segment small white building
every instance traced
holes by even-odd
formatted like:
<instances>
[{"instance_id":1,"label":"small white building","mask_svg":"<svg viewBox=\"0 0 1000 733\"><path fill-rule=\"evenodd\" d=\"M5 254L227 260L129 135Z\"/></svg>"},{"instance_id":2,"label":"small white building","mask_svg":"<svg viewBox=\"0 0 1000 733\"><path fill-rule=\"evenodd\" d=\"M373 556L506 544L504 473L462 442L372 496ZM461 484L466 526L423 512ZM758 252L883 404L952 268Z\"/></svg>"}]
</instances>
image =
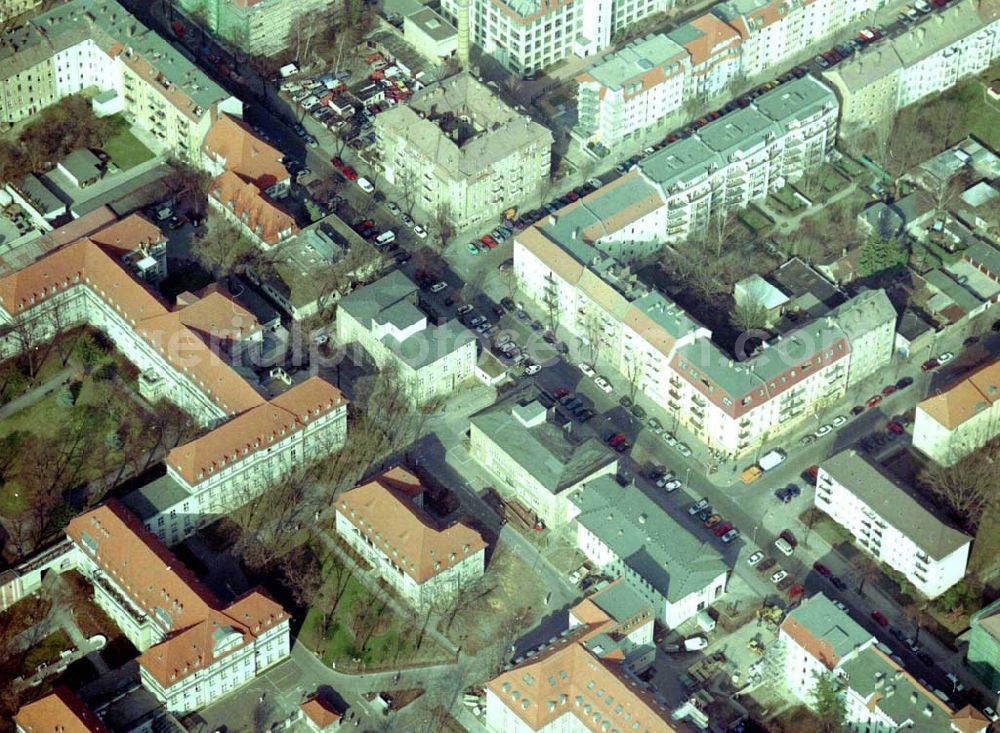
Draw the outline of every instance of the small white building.
<instances>
[{"instance_id":1,"label":"small white building","mask_svg":"<svg viewBox=\"0 0 1000 733\"><path fill-rule=\"evenodd\" d=\"M940 519L937 512L922 503L915 492L897 483L853 450L845 450L820 464L816 487L815 506L852 534L856 545L876 560L903 574L922 593L931 599L938 596L964 577L970 549L971 538Z\"/></svg>"},{"instance_id":2,"label":"small white building","mask_svg":"<svg viewBox=\"0 0 1000 733\"><path fill-rule=\"evenodd\" d=\"M913 433L913 445L937 463L949 466L988 443L1000 433L1000 359L978 370L947 389L917 404Z\"/></svg>"},{"instance_id":3,"label":"small white building","mask_svg":"<svg viewBox=\"0 0 1000 733\"><path fill-rule=\"evenodd\" d=\"M577 548L593 565L612 577L619 576L653 609L656 620L673 629L706 609L724 594L729 568L712 545L689 532L633 485L623 487L611 476L603 476L587 482L569 495L571 514L577 525Z\"/></svg>"},{"instance_id":4,"label":"small white building","mask_svg":"<svg viewBox=\"0 0 1000 733\"><path fill-rule=\"evenodd\" d=\"M464 524L458 522L440 530L421 506L423 487L417 478L401 467L395 467L340 495L336 500L336 529L341 538L371 566L374 572L414 608L422 610L437 604L446 604L462 590L480 578L484 574L486 543L478 533Z\"/></svg>"},{"instance_id":5,"label":"small white building","mask_svg":"<svg viewBox=\"0 0 1000 733\"><path fill-rule=\"evenodd\" d=\"M419 52L432 61L437 62L455 54L457 47L457 32L455 27L431 7L425 6L423 8L404 17L403 22L403 28L404 38Z\"/></svg>"}]
</instances>

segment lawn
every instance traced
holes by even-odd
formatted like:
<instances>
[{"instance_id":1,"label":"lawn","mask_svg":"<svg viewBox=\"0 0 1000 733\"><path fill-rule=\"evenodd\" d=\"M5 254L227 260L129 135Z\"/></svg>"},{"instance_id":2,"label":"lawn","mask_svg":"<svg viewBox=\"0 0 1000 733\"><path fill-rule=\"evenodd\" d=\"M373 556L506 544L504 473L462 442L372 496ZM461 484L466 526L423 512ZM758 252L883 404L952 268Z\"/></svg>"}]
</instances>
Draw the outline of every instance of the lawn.
<instances>
[{"instance_id":1,"label":"lawn","mask_svg":"<svg viewBox=\"0 0 1000 733\"><path fill-rule=\"evenodd\" d=\"M127 125L122 124L117 131L105 144L103 149L111 158L114 163L123 171L128 170L154 157L153 153L131 132Z\"/></svg>"},{"instance_id":2,"label":"lawn","mask_svg":"<svg viewBox=\"0 0 1000 733\"><path fill-rule=\"evenodd\" d=\"M956 88L956 94L968 111L967 120L968 132L982 141L989 147L995 150L1000 149L1000 108L986 99L984 86L980 80L972 80Z\"/></svg>"},{"instance_id":3,"label":"lawn","mask_svg":"<svg viewBox=\"0 0 1000 733\"><path fill-rule=\"evenodd\" d=\"M57 629L40 641L27 652L22 663L22 669L25 677L32 675L41 664L51 664L59 660L61 651L72 649L73 645L63 629Z\"/></svg>"},{"instance_id":4,"label":"lawn","mask_svg":"<svg viewBox=\"0 0 1000 733\"><path fill-rule=\"evenodd\" d=\"M787 213L792 213L801 209L805 208L805 204L796 196L793 188L787 185L773 193L771 198L778 202L779 208L783 208Z\"/></svg>"},{"instance_id":5,"label":"lawn","mask_svg":"<svg viewBox=\"0 0 1000 733\"><path fill-rule=\"evenodd\" d=\"M764 212L755 205L752 205L738 213L738 219L751 229L757 236L769 230L773 227L774 223Z\"/></svg>"},{"instance_id":6,"label":"lawn","mask_svg":"<svg viewBox=\"0 0 1000 733\"><path fill-rule=\"evenodd\" d=\"M846 175L851 178L860 176L868 170L864 166L849 156L843 153L836 166Z\"/></svg>"},{"instance_id":7,"label":"lawn","mask_svg":"<svg viewBox=\"0 0 1000 733\"><path fill-rule=\"evenodd\" d=\"M328 628L323 629L324 618L316 605L308 610L298 636L304 644L322 658L325 663L339 670L364 668L368 670L391 669L400 666L450 662L451 657L426 635L421 639L420 624L412 619L399 617L371 592L353 574L347 575L338 560L330 554L326 554L322 566L323 588L317 595L318 603L331 604L335 606Z\"/></svg>"}]
</instances>

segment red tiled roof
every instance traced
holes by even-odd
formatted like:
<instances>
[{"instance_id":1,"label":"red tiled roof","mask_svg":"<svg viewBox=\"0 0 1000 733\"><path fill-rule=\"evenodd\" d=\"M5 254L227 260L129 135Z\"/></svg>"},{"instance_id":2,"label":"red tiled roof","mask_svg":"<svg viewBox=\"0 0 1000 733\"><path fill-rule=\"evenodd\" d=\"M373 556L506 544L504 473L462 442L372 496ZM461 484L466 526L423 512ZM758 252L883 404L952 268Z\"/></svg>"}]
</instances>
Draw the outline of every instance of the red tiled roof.
<instances>
[{"instance_id":1,"label":"red tiled roof","mask_svg":"<svg viewBox=\"0 0 1000 733\"><path fill-rule=\"evenodd\" d=\"M990 409L992 405L1000 399L1000 359L979 369L947 389L920 402L918 407L948 430L952 430L981 412Z\"/></svg>"},{"instance_id":2,"label":"red tiled roof","mask_svg":"<svg viewBox=\"0 0 1000 733\"><path fill-rule=\"evenodd\" d=\"M215 179L210 187L211 195L224 206L235 213L247 228L267 244L274 245L298 231L294 218L273 203L255 184L245 181L232 171L227 171Z\"/></svg>"},{"instance_id":3,"label":"red tiled roof","mask_svg":"<svg viewBox=\"0 0 1000 733\"><path fill-rule=\"evenodd\" d=\"M60 686L50 693L39 699L20 708L15 716L14 721L19 730L23 730L27 733L108 733L108 730L96 715L72 692L64 686Z\"/></svg>"},{"instance_id":4,"label":"red tiled roof","mask_svg":"<svg viewBox=\"0 0 1000 733\"><path fill-rule=\"evenodd\" d=\"M336 387L319 377L312 377L271 400L246 411L203 436L171 450L165 461L192 487L211 474L259 450L266 450L289 433L302 429L309 420L347 403L345 397Z\"/></svg>"},{"instance_id":5,"label":"red tiled roof","mask_svg":"<svg viewBox=\"0 0 1000 733\"><path fill-rule=\"evenodd\" d=\"M699 66L712 58L717 48L725 44L727 50L740 43L740 35L736 30L711 13L706 13L689 21L689 25L700 31L702 35L684 45L690 55L692 66Z\"/></svg>"},{"instance_id":6,"label":"red tiled roof","mask_svg":"<svg viewBox=\"0 0 1000 733\"><path fill-rule=\"evenodd\" d=\"M281 163L282 153L258 137L244 121L223 113L212 126L206 136L203 148L206 154L214 160L223 163L226 169L235 173L248 182L252 182L263 191L279 182L288 180L290 176L285 166Z\"/></svg>"},{"instance_id":7,"label":"red tiled roof","mask_svg":"<svg viewBox=\"0 0 1000 733\"><path fill-rule=\"evenodd\" d=\"M325 701L317 697L313 697L300 705L301 710L307 718L313 722L316 727L322 730L338 722L342 719L342 715Z\"/></svg>"}]
</instances>

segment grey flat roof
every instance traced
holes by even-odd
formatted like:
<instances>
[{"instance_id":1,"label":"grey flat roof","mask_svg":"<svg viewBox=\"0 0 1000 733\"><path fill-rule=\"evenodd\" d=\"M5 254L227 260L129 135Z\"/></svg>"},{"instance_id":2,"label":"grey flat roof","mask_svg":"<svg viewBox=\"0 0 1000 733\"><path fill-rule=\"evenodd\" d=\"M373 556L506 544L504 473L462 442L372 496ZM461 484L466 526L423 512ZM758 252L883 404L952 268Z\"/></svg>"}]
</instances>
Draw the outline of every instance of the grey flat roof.
<instances>
[{"instance_id":1,"label":"grey flat roof","mask_svg":"<svg viewBox=\"0 0 1000 733\"><path fill-rule=\"evenodd\" d=\"M401 343L390 336L384 337L384 343L392 349L402 361L416 370L434 363L474 340L474 334L457 320L451 320L440 326L430 326L412 335Z\"/></svg>"},{"instance_id":2,"label":"grey flat roof","mask_svg":"<svg viewBox=\"0 0 1000 733\"><path fill-rule=\"evenodd\" d=\"M191 495L176 481L166 474L126 494L121 500L140 520L145 521L178 504Z\"/></svg>"},{"instance_id":3,"label":"grey flat roof","mask_svg":"<svg viewBox=\"0 0 1000 733\"><path fill-rule=\"evenodd\" d=\"M669 60L686 55L686 50L664 34L652 34L645 37L637 39L615 52L607 55L586 69L586 73L603 85L611 89L620 89L628 82L639 77L657 67L667 67Z\"/></svg>"},{"instance_id":4,"label":"grey flat roof","mask_svg":"<svg viewBox=\"0 0 1000 733\"><path fill-rule=\"evenodd\" d=\"M803 627L818 640L827 643L838 658L843 658L872 639L873 635L862 627L847 614L836 607L831 600L822 593L818 593L806 599L787 615Z\"/></svg>"},{"instance_id":5,"label":"grey flat roof","mask_svg":"<svg viewBox=\"0 0 1000 733\"><path fill-rule=\"evenodd\" d=\"M51 214L66 209L66 205L57 195L47 188L39 178L31 173L27 173L16 186L44 215Z\"/></svg>"},{"instance_id":6,"label":"grey flat roof","mask_svg":"<svg viewBox=\"0 0 1000 733\"><path fill-rule=\"evenodd\" d=\"M530 429L511 414L518 402L511 400L499 403L473 416L470 421L533 476L540 484L555 495L572 486L604 467L616 462L618 456L595 438L580 439L548 421Z\"/></svg>"},{"instance_id":7,"label":"grey flat roof","mask_svg":"<svg viewBox=\"0 0 1000 733\"><path fill-rule=\"evenodd\" d=\"M929 504L925 506L914 491L896 482L852 449L848 449L820 463L822 470L869 506L885 521L910 539L922 550L935 559L943 558L971 541L971 537L940 520Z\"/></svg>"},{"instance_id":8,"label":"grey flat roof","mask_svg":"<svg viewBox=\"0 0 1000 733\"><path fill-rule=\"evenodd\" d=\"M401 270L394 270L384 277L341 298L337 307L343 309L360 322L368 326L383 310L400 301L409 298L415 299L417 287Z\"/></svg>"},{"instance_id":9,"label":"grey flat roof","mask_svg":"<svg viewBox=\"0 0 1000 733\"><path fill-rule=\"evenodd\" d=\"M425 6L420 10L404 17L404 24L412 23L422 32L433 39L438 41L445 40L458 34L455 27L433 9Z\"/></svg>"},{"instance_id":10,"label":"grey flat roof","mask_svg":"<svg viewBox=\"0 0 1000 733\"><path fill-rule=\"evenodd\" d=\"M604 542L625 564L669 601L675 602L703 589L719 576L728 572L729 568L714 547L682 526L634 485L623 487L612 477L600 476L572 493L568 499L581 511L576 520Z\"/></svg>"},{"instance_id":11,"label":"grey flat roof","mask_svg":"<svg viewBox=\"0 0 1000 733\"><path fill-rule=\"evenodd\" d=\"M94 153L87 149L75 149L59 162L60 165L78 180L87 180L92 176L99 176L101 172L101 161Z\"/></svg>"}]
</instances>

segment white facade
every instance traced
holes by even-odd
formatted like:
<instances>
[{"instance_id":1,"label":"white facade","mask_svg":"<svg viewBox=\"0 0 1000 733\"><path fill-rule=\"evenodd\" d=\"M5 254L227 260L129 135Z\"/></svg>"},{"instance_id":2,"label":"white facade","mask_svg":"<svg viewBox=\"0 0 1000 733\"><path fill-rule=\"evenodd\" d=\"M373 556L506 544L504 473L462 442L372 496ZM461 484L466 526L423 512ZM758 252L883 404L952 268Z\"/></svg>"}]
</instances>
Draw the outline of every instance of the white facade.
<instances>
[{"instance_id":1,"label":"white facade","mask_svg":"<svg viewBox=\"0 0 1000 733\"><path fill-rule=\"evenodd\" d=\"M903 574L921 593L930 598L935 598L964 577L972 539L947 526L907 495L906 491L893 483L852 451L846 451L820 464L816 490L815 506L852 534L857 546L875 559Z\"/></svg>"}]
</instances>

